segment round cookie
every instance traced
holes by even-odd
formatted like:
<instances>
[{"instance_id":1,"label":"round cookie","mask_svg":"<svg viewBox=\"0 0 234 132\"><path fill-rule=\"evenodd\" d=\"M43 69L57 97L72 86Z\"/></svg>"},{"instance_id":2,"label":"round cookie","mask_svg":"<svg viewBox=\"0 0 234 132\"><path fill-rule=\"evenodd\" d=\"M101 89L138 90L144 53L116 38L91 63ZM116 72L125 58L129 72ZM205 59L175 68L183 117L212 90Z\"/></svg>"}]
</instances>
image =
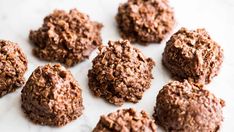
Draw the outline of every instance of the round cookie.
<instances>
[{"instance_id":1,"label":"round cookie","mask_svg":"<svg viewBox=\"0 0 234 132\"><path fill-rule=\"evenodd\" d=\"M94 94L94 95L103 97L104 98L111 103L117 105L121 105L125 102L131 102L136 103L142 98L144 91L150 87L152 76L152 69L154 65L154 61L150 58L146 58L141 52L141 51L131 45L129 41L125 40L114 41L110 41L106 47L100 47L99 49L100 53L94 58L93 63L92 69L88 73L89 83L89 87Z\"/></svg>"},{"instance_id":2,"label":"round cookie","mask_svg":"<svg viewBox=\"0 0 234 132\"><path fill-rule=\"evenodd\" d=\"M129 0L125 3L120 5L118 9L118 13L116 17L117 22L121 37L129 40L132 42L138 42L142 44L150 43L153 42L160 43L165 37L172 29L174 25L175 21L174 17L174 13L172 9L169 5L167 0Z\"/></svg>"},{"instance_id":3,"label":"round cookie","mask_svg":"<svg viewBox=\"0 0 234 132\"><path fill-rule=\"evenodd\" d=\"M51 14L45 17L42 27L35 31L31 31L29 37L32 42L35 46L33 50L35 55L40 58L50 61L57 61L66 64L67 66L71 66L84 60L87 59L93 50L102 43L100 32L101 28L102 28L102 24L90 20L89 16L80 12L75 9L73 9L68 13L62 10L56 10Z\"/></svg>"},{"instance_id":4,"label":"round cookie","mask_svg":"<svg viewBox=\"0 0 234 132\"><path fill-rule=\"evenodd\" d=\"M25 73L27 69L27 63L28 63L25 55L18 45L16 43L4 40L0 40L0 97L1 97L11 92L15 91L15 90L23 85L25 81L24 76Z\"/></svg>"},{"instance_id":5,"label":"round cookie","mask_svg":"<svg viewBox=\"0 0 234 132\"><path fill-rule=\"evenodd\" d=\"M197 83L206 84L211 82L212 78L218 74L220 68L223 61L223 51L219 45L214 41L212 40L208 34L205 29L189 30L185 28L181 28L180 30L173 35L167 43L163 54L163 63L168 70L176 77L179 79L188 79L193 81Z\"/></svg>"},{"instance_id":6,"label":"round cookie","mask_svg":"<svg viewBox=\"0 0 234 132\"><path fill-rule=\"evenodd\" d=\"M44 66L40 66L32 73L23 89L21 93L22 104L22 108L26 116L33 122L37 124L53 126L63 126L72 121L76 119L81 115L84 108L82 102L82 92L77 82L73 77L71 73L59 64L51 65L49 64Z\"/></svg>"},{"instance_id":7,"label":"round cookie","mask_svg":"<svg viewBox=\"0 0 234 132\"><path fill-rule=\"evenodd\" d=\"M135 111L136 110L129 108L131 109L123 109L119 110L116 112L111 113L106 116L101 116L101 117L98 123L94 129L93 132L156 132L156 125L153 120L149 118L148 114L146 112L142 111L139 113Z\"/></svg>"},{"instance_id":8,"label":"round cookie","mask_svg":"<svg viewBox=\"0 0 234 132\"><path fill-rule=\"evenodd\" d=\"M171 82L163 87L159 92L157 99L156 106L154 110L155 111L154 115L153 115L155 119L157 124L160 125L168 131L191 132L214 132L218 131L220 127L223 120L222 109L225 103L222 99L217 98L211 93L202 86L194 83L189 82L186 80L183 82L175 81Z\"/></svg>"}]
</instances>

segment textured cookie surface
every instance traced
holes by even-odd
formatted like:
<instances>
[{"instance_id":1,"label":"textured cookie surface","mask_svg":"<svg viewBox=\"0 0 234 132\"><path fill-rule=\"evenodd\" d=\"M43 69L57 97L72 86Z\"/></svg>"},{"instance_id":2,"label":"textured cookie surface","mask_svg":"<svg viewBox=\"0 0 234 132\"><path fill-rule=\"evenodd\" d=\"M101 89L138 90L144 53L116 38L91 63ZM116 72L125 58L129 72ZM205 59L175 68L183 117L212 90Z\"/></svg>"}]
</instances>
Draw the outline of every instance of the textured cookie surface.
<instances>
[{"instance_id":1,"label":"textured cookie surface","mask_svg":"<svg viewBox=\"0 0 234 132\"><path fill-rule=\"evenodd\" d=\"M173 10L172 9L168 4L168 0L129 0L125 3L120 5L118 9L118 13L116 17L120 34L122 38L130 40L132 42L138 42L142 44L147 44L145 43L153 42L160 43L165 37L172 29L175 23Z\"/></svg>"},{"instance_id":2,"label":"textured cookie surface","mask_svg":"<svg viewBox=\"0 0 234 132\"><path fill-rule=\"evenodd\" d=\"M192 80L197 83L210 83L213 77L217 75L223 61L223 51L221 47L214 41L213 41L205 30L206 29L189 30L185 28L181 28L180 30L173 35L167 43L163 54L163 63L170 72L179 79L187 79Z\"/></svg>"},{"instance_id":3,"label":"textured cookie surface","mask_svg":"<svg viewBox=\"0 0 234 132\"><path fill-rule=\"evenodd\" d=\"M189 83L188 81L181 82L177 81L173 81L163 87L158 94L157 99L154 116L157 124L160 125L168 131L171 132L214 132L218 131L220 127L223 120L222 108L225 104L223 100L216 97L202 86L193 83Z\"/></svg>"},{"instance_id":4,"label":"textured cookie surface","mask_svg":"<svg viewBox=\"0 0 234 132\"><path fill-rule=\"evenodd\" d=\"M25 55L19 47L18 44L8 41L4 40L0 40L0 98L8 93L15 91L15 90L23 85L25 81L24 79L24 75L27 69L27 60Z\"/></svg>"},{"instance_id":5,"label":"textured cookie surface","mask_svg":"<svg viewBox=\"0 0 234 132\"><path fill-rule=\"evenodd\" d=\"M131 45L129 41L125 40L114 41L116 42L109 41L108 46L99 48L99 53L93 61L93 65L91 71L90 69L88 74L89 82L89 86L94 95L103 97L108 101L116 105L121 105L125 102L132 102L136 103L142 98L144 91L150 87L152 76L152 69L154 65L154 61L150 58L145 57L139 50Z\"/></svg>"},{"instance_id":6,"label":"textured cookie surface","mask_svg":"<svg viewBox=\"0 0 234 132\"><path fill-rule=\"evenodd\" d=\"M101 117L97 125L94 129L93 132L156 132L156 126L153 120L149 118L148 114L146 112L142 111L139 113L137 112L133 109L121 109L123 110L119 110L116 112L111 113L106 116L101 116Z\"/></svg>"},{"instance_id":7,"label":"textured cookie surface","mask_svg":"<svg viewBox=\"0 0 234 132\"><path fill-rule=\"evenodd\" d=\"M45 17L43 25L37 30L31 31L29 37L33 44L36 46L33 51L35 55L42 59L50 61L57 61L66 64L67 66L71 66L84 60L88 58L90 54L97 46L101 45L101 38L100 31L102 27L102 24L92 21L90 19L88 15L82 13L75 9L73 9L68 13L62 10L56 10L51 14Z\"/></svg>"},{"instance_id":8,"label":"textured cookie surface","mask_svg":"<svg viewBox=\"0 0 234 132\"><path fill-rule=\"evenodd\" d=\"M33 122L37 124L53 126L62 126L68 123L77 118L81 115L84 108L82 102L82 95L80 87L71 74L71 73L59 64L51 65L49 64L44 66L40 66L32 73L23 89L21 93L22 104L22 108L26 116Z\"/></svg>"}]
</instances>

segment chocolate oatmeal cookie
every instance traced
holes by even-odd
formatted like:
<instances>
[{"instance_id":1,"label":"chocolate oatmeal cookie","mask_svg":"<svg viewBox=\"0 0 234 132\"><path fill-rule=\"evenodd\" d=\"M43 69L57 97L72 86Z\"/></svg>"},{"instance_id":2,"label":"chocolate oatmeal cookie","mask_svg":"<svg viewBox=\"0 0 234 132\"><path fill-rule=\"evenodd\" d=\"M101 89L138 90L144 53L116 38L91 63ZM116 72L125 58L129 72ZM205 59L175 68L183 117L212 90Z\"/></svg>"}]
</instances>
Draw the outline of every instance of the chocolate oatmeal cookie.
<instances>
[{"instance_id":1,"label":"chocolate oatmeal cookie","mask_svg":"<svg viewBox=\"0 0 234 132\"><path fill-rule=\"evenodd\" d=\"M189 30L185 28L181 28L180 30L173 35L167 43L163 54L163 63L168 70L175 76L179 79L187 79L192 80L197 83L210 83L213 77L217 75L223 61L223 51L221 47L214 41L211 38L208 34L205 29Z\"/></svg>"},{"instance_id":2,"label":"chocolate oatmeal cookie","mask_svg":"<svg viewBox=\"0 0 234 132\"><path fill-rule=\"evenodd\" d=\"M160 125L164 128L169 132L217 132L219 129L223 120L222 107L223 109L225 102L221 99L217 98L211 93L202 86L194 83L189 82L185 80L184 82L175 81L171 82L163 87L158 94L157 99L154 116L156 123Z\"/></svg>"},{"instance_id":3,"label":"chocolate oatmeal cookie","mask_svg":"<svg viewBox=\"0 0 234 132\"><path fill-rule=\"evenodd\" d=\"M130 40L132 42L138 42L144 44L152 42L160 43L165 37L172 29L174 25L175 21L174 17L174 13L172 9L169 5L167 0L129 0L125 3L120 5L118 9L118 13L116 17L117 22L120 33L122 37L122 38Z\"/></svg>"},{"instance_id":4,"label":"chocolate oatmeal cookie","mask_svg":"<svg viewBox=\"0 0 234 132\"><path fill-rule=\"evenodd\" d=\"M22 91L21 100L22 98L22 108L26 116L33 122L37 124L53 126L61 126L65 125L73 120L77 119L82 113L82 111L84 108L82 102L82 95L80 87L77 82L73 77L71 73L59 64L51 65L49 64L44 66L40 66L32 73Z\"/></svg>"},{"instance_id":5,"label":"chocolate oatmeal cookie","mask_svg":"<svg viewBox=\"0 0 234 132\"><path fill-rule=\"evenodd\" d=\"M144 91L150 87L152 76L152 69L154 65L154 61L150 58L145 57L141 52L141 51L131 45L129 41L125 40L120 40L115 42L111 41L109 42L107 47L100 47L99 49L100 53L97 56L93 61L93 65L91 71L90 69L88 73L89 83L89 87L94 94L94 95L103 97L104 98L111 103L117 105L121 105L125 102L131 102L136 103L142 98Z\"/></svg>"},{"instance_id":6,"label":"chocolate oatmeal cookie","mask_svg":"<svg viewBox=\"0 0 234 132\"><path fill-rule=\"evenodd\" d=\"M18 45L16 43L4 40L0 40L0 97L1 97L11 92L15 91L15 90L23 85L25 81L24 79L24 75L27 69L27 60L25 55Z\"/></svg>"},{"instance_id":7,"label":"chocolate oatmeal cookie","mask_svg":"<svg viewBox=\"0 0 234 132\"><path fill-rule=\"evenodd\" d=\"M35 31L31 31L29 37L32 42L35 46L33 50L35 55L43 59L50 61L57 61L65 64L68 66L72 66L75 64L80 62L89 57L90 53L98 46L101 45L101 38L100 31L102 27L102 24L90 20L89 16L80 12L75 9L73 9L68 13L62 10L56 10L51 14L45 17L42 27Z\"/></svg>"},{"instance_id":8,"label":"chocolate oatmeal cookie","mask_svg":"<svg viewBox=\"0 0 234 132\"><path fill-rule=\"evenodd\" d=\"M133 109L122 109L115 112L111 113L106 116L101 116L101 117L98 123L94 129L93 132L156 132L156 125L153 120L149 118L148 114L146 112L142 111L139 113L137 112Z\"/></svg>"}]
</instances>

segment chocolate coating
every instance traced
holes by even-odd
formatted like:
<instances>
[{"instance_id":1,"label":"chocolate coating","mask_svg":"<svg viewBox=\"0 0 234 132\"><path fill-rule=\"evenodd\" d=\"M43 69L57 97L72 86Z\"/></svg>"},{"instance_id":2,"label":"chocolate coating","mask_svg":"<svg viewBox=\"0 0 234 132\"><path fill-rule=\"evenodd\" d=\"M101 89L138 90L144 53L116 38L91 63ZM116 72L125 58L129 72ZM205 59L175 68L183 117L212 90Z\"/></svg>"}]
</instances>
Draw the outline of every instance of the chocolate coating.
<instances>
[{"instance_id":1,"label":"chocolate coating","mask_svg":"<svg viewBox=\"0 0 234 132\"><path fill-rule=\"evenodd\" d=\"M144 44L152 42L160 43L165 37L172 29L175 23L173 10L172 9L169 5L167 0L129 0L125 3L120 5L118 9L118 13L116 17L117 22L121 37L129 40L132 42L138 42L142 44Z\"/></svg>"},{"instance_id":2,"label":"chocolate coating","mask_svg":"<svg viewBox=\"0 0 234 132\"><path fill-rule=\"evenodd\" d=\"M156 132L156 125L153 120L149 118L148 114L146 112L142 111L139 113L137 112L133 109L122 109L115 112L111 113L106 116L101 116L101 117L98 123L94 129L93 132Z\"/></svg>"},{"instance_id":3,"label":"chocolate coating","mask_svg":"<svg viewBox=\"0 0 234 132\"><path fill-rule=\"evenodd\" d=\"M163 63L168 70L175 76L179 79L187 79L192 80L197 83L210 83L213 77L217 75L223 61L223 51L221 47L214 41L212 40L208 34L205 29L189 30L185 28L181 28L180 30L173 35L167 43L163 54Z\"/></svg>"},{"instance_id":4,"label":"chocolate coating","mask_svg":"<svg viewBox=\"0 0 234 132\"><path fill-rule=\"evenodd\" d=\"M114 41L110 41L106 47L100 47L99 50L100 51L93 61L93 65L91 71L90 69L88 73L89 83L89 87L94 94L94 95L103 97L104 98L111 103L117 105L121 105L125 102L131 102L136 103L142 98L144 91L150 87L152 76L152 69L154 65L154 61L150 58L146 58L141 52L141 51L131 45L129 41L125 40Z\"/></svg>"},{"instance_id":5,"label":"chocolate coating","mask_svg":"<svg viewBox=\"0 0 234 132\"><path fill-rule=\"evenodd\" d=\"M100 31L102 27L102 24L90 20L89 16L80 12L75 9L73 9L68 13L62 10L56 10L51 14L45 17L42 27L35 31L31 31L29 37L32 42L36 47L33 50L35 55L40 58L50 61L57 61L66 64L67 66L71 66L84 60L88 58L90 54L97 46L101 45L101 38Z\"/></svg>"},{"instance_id":6,"label":"chocolate coating","mask_svg":"<svg viewBox=\"0 0 234 132\"><path fill-rule=\"evenodd\" d=\"M169 132L215 132L219 130L222 120L223 122L222 108L224 105L224 100L217 98L211 93L202 86L197 84L192 83L185 80L184 82L174 81L169 83L162 88L158 94L157 99L154 116L156 123L164 128Z\"/></svg>"},{"instance_id":7,"label":"chocolate coating","mask_svg":"<svg viewBox=\"0 0 234 132\"><path fill-rule=\"evenodd\" d=\"M25 81L24 76L25 73L27 69L27 63L28 63L25 55L18 45L18 44L13 42L4 40L0 40L0 97L1 97L11 92L15 91L15 90L23 85Z\"/></svg>"},{"instance_id":8,"label":"chocolate coating","mask_svg":"<svg viewBox=\"0 0 234 132\"><path fill-rule=\"evenodd\" d=\"M59 64L51 65L49 64L44 66L40 66L32 73L22 91L21 100L22 98L22 108L26 116L33 122L37 124L53 126L63 126L79 117L81 115L84 108L82 102L82 95L80 87L77 82L73 77L71 73Z\"/></svg>"}]
</instances>

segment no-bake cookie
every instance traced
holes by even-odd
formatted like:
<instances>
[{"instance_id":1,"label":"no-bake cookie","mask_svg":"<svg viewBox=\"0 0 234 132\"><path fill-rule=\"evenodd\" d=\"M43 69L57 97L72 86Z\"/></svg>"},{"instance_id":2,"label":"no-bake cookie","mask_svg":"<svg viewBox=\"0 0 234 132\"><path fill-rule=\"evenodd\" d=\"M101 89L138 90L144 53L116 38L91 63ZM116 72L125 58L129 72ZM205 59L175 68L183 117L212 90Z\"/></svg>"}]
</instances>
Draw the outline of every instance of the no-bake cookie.
<instances>
[{"instance_id":1,"label":"no-bake cookie","mask_svg":"<svg viewBox=\"0 0 234 132\"><path fill-rule=\"evenodd\" d=\"M35 46L33 50L35 55L42 59L50 61L57 61L66 64L67 66L71 66L84 60L88 58L90 54L97 46L101 45L101 38L100 31L102 27L102 24L90 20L89 16L80 12L75 9L73 9L68 13L62 10L56 10L51 14L45 17L43 25L37 30L31 31L29 37L32 42Z\"/></svg>"},{"instance_id":2,"label":"no-bake cookie","mask_svg":"<svg viewBox=\"0 0 234 132\"><path fill-rule=\"evenodd\" d=\"M4 40L0 40L0 98L8 93L15 91L15 90L23 85L25 81L24 76L25 73L27 69L27 60L25 55L18 45L19 44L10 41Z\"/></svg>"},{"instance_id":3,"label":"no-bake cookie","mask_svg":"<svg viewBox=\"0 0 234 132\"><path fill-rule=\"evenodd\" d=\"M127 2L120 5L118 9L118 13L116 17L117 22L120 34L122 38L130 40L132 42L138 42L144 44L152 42L160 43L165 37L172 29L174 25L175 21L174 17L174 13L172 9L169 5L167 0L128 0Z\"/></svg>"},{"instance_id":4,"label":"no-bake cookie","mask_svg":"<svg viewBox=\"0 0 234 132\"><path fill-rule=\"evenodd\" d=\"M101 116L101 117L98 123L94 129L93 132L156 132L156 125L153 120L149 118L148 114L146 112L142 111L140 113L136 111L133 109L122 109L115 112L111 113L106 116Z\"/></svg>"},{"instance_id":5,"label":"no-bake cookie","mask_svg":"<svg viewBox=\"0 0 234 132\"><path fill-rule=\"evenodd\" d=\"M217 75L223 61L223 51L221 47L214 41L211 38L208 34L205 29L189 30L185 28L181 28L180 30L173 35L167 43L163 54L163 63L168 70L176 77L179 79L187 79L192 80L197 83L210 83L213 77Z\"/></svg>"},{"instance_id":6,"label":"no-bake cookie","mask_svg":"<svg viewBox=\"0 0 234 132\"><path fill-rule=\"evenodd\" d=\"M59 64L51 65L49 64L44 66L40 66L32 73L22 91L21 100L22 98L22 108L26 116L33 122L37 124L53 126L62 126L76 119L81 115L84 108L82 102L82 92L77 82L73 77L71 73Z\"/></svg>"},{"instance_id":7,"label":"no-bake cookie","mask_svg":"<svg viewBox=\"0 0 234 132\"><path fill-rule=\"evenodd\" d=\"M125 40L120 40L118 41L110 41L107 46L100 47L98 55L94 58L93 63L92 69L88 73L89 83L89 87L94 94L94 95L103 97L104 98L111 103L117 105L121 105L125 102L132 102L136 103L142 98L144 91L150 87L152 76L152 69L155 64L153 60L144 56L141 51L131 45L129 41Z\"/></svg>"},{"instance_id":8,"label":"no-bake cookie","mask_svg":"<svg viewBox=\"0 0 234 132\"><path fill-rule=\"evenodd\" d=\"M218 131L220 127L223 120L222 108L225 104L223 100L216 97L202 86L202 85L189 82L186 80L182 82L174 81L169 83L162 88L158 94L157 99L154 116L156 123L160 125L164 128L169 132L214 132Z\"/></svg>"}]
</instances>

